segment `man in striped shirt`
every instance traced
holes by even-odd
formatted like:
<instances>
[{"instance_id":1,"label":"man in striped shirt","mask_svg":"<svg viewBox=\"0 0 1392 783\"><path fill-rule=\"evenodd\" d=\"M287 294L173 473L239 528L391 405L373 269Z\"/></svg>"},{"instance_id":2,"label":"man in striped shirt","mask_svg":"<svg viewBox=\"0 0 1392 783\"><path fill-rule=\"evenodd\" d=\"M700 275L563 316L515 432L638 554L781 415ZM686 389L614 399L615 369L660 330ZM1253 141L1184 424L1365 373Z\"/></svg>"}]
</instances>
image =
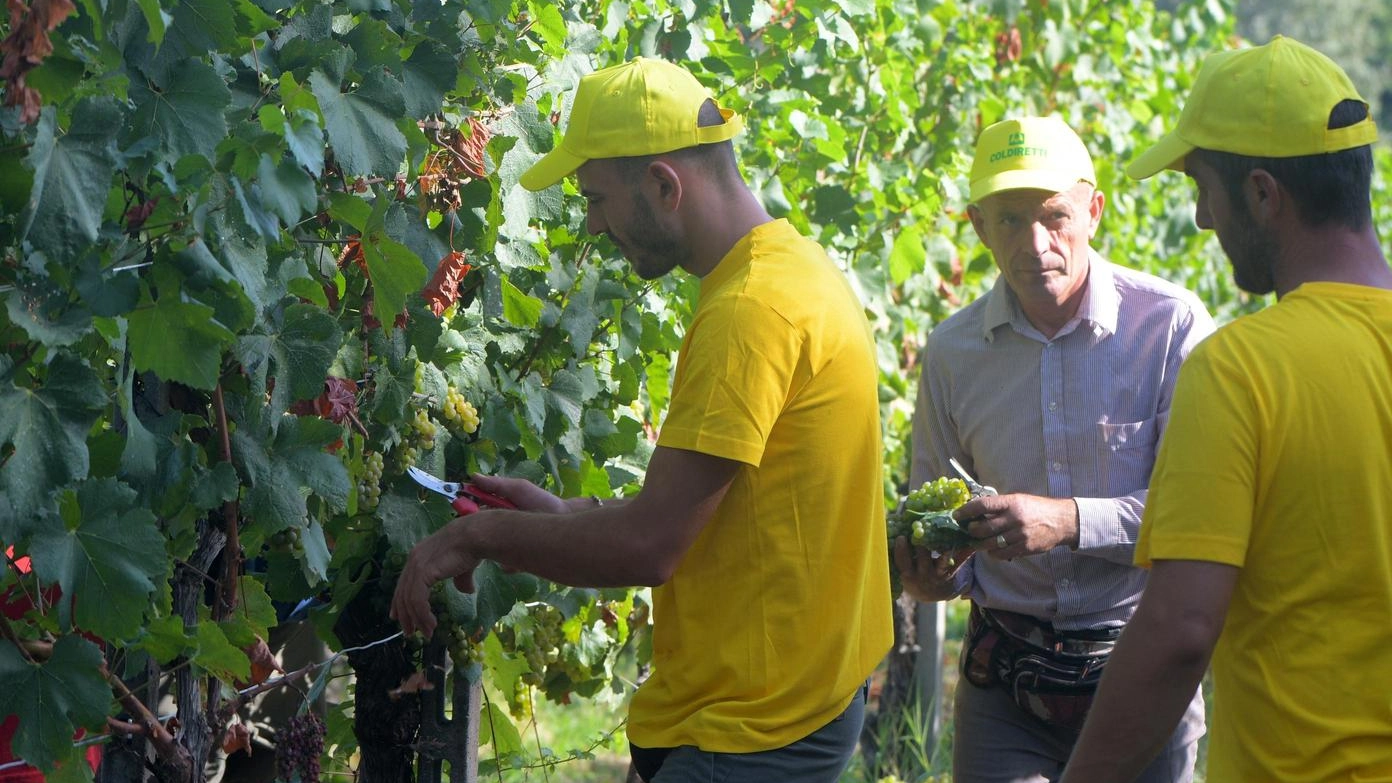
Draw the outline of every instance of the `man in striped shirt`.
<instances>
[{"instance_id":1,"label":"man in striped shirt","mask_svg":"<svg viewBox=\"0 0 1392 783\"><path fill-rule=\"evenodd\" d=\"M1135 609L1146 578L1132 563L1149 477L1168 414L1177 368L1195 345L1215 329L1211 318L1195 295L1173 284L1108 262L1090 248L1105 205L1089 154L1078 136L1058 118L1025 118L997 123L982 131L972 168L969 216L1001 272L992 290L935 328L925 345L914 426L912 485L953 473L948 461L954 458L981 483L1001 493L971 501L956 512L978 544L975 549L937 555L897 542L895 556L909 594L923 602L965 597L973 603L954 707L954 781L1054 781L1060 777L1114 640ZM1196 692L1183 721L1140 781L1190 781L1203 725L1203 700Z\"/></svg>"}]
</instances>

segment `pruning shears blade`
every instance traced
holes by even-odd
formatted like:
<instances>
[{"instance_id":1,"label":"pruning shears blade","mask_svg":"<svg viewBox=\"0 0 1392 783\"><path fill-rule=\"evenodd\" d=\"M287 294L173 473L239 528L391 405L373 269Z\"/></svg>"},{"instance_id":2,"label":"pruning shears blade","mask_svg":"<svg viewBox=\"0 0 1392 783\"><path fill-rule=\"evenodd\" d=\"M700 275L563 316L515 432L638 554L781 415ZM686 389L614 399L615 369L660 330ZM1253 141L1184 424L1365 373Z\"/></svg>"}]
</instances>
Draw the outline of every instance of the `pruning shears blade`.
<instances>
[{"instance_id":1,"label":"pruning shears blade","mask_svg":"<svg viewBox=\"0 0 1392 783\"><path fill-rule=\"evenodd\" d=\"M425 488L443 495L452 500L459 496L459 485L455 483L442 481L429 473L414 466L409 466L406 471L412 479Z\"/></svg>"},{"instance_id":2,"label":"pruning shears blade","mask_svg":"<svg viewBox=\"0 0 1392 783\"><path fill-rule=\"evenodd\" d=\"M949 462L951 466L966 484L969 490L973 495L982 496L992 496L997 495L997 491L992 487L982 485L978 482L968 473L965 470L955 458L950 458Z\"/></svg>"}]
</instances>

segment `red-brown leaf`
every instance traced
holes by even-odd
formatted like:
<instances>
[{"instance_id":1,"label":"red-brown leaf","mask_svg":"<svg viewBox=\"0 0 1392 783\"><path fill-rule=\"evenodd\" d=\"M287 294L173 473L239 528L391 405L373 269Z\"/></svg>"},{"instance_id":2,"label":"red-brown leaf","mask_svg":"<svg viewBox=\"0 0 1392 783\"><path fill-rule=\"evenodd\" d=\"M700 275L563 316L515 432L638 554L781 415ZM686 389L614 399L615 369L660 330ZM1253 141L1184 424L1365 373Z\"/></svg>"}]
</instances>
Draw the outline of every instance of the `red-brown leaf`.
<instances>
[{"instance_id":1,"label":"red-brown leaf","mask_svg":"<svg viewBox=\"0 0 1392 783\"><path fill-rule=\"evenodd\" d=\"M445 310L457 300L459 283L472 268L465 260L465 254L459 251L455 251L446 255L439 263L432 277L422 291L423 296L436 316L440 316Z\"/></svg>"},{"instance_id":2,"label":"red-brown leaf","mask_svg":"<svg viewBox=\"0 0 1392 783\"><path fill-rule=\"evenodd\" d=\"M414 671L396 688L388 691L389 699L398 700L404 696L434 689L434 685L429 681L424 672L420 671Z\"/></svg>"}]
</instances>

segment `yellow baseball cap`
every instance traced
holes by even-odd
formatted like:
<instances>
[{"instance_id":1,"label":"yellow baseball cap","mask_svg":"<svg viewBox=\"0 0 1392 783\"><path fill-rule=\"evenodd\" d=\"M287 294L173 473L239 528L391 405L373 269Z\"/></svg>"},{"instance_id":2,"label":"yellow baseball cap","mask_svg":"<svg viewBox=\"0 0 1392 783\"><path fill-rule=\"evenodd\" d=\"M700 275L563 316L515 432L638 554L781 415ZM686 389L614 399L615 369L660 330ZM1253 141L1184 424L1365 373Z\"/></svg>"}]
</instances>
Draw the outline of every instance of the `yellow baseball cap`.
<instances>
[{"instance_id":1,"label":"yellow baseball cap","mask_svg":"<svg viewBox=\"0 0 1392 783\"><path fill-rule=\"evenodd\" d=\"M1140 180L1167 168L1182 169L1186 155L1199 148L1254 157L1281 158L1328 153L1371 144L1378 136L1372 116L1353 125L1336 129L1327 128L1332 109L1343 100L1365 102L1342 69L1323 54L1295 40L1278 35L1265 45L1210 54L1204 60L1175 129L1130 163L1125 173Z\"/></svg>"},{"instance_id":2,"label":"yellow baseball cap","mask_svg":"<svg viewBox=\"0 0 1392 783\"><path fill-rule=\"evenodd\" d=\"M1057 116L1044 117L1027 117L996 122L983 130L977 143L970 175L970 202L975 203L992 194L1006 190L1033 189L1062 192L1082 181L1095 184L1097 179L1091 158L1084 144L1074 131Z\"/></svg>"},{"instance_id":3,"label":"yellow baseball cap","mask_svg":"<svg viewBox=\"0 0 1392 783\"><path fill-rule=\"evenodd\" d=\"M555 184L591 159L652 155L731 139L743 129L743 121L733 110L721 109L725 124L698 128L698 111L711 94L686 70L665 60L637 57L628 62L596 71L580 79L564 136L559 145L533 165L519 179L523 187L534 192Z\"/></svg>"}]
</instances>

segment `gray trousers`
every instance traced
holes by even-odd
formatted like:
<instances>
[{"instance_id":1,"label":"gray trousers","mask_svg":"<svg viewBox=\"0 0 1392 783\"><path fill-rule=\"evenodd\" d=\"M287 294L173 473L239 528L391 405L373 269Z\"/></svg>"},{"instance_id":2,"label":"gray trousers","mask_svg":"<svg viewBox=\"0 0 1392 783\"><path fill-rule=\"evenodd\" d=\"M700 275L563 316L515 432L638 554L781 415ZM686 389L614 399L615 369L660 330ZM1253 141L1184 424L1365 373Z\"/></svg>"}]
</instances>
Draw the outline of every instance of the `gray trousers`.
<instances>
[{"instance_id":1,"label":"gray trousers","mask_svg":"<svg viewBox=\"0 0 1392 783\"><path fill-rule=\"evenodd\" d=\"M778 783L782 781L802 783L835 783L844 770L857 746L864 719L866 687L861 686L845 711L825 726L804 738L782 748L754 753L721 753L705 751L690 745L667 750L631 749L635 763L650 783ZM650 770L658 764L656 772Z\"/></svg>"},{"instance_id":2,"label":"gray trousers","mask_svg":"<svg viewBox=\"0 0 1392 783\"><path fill-rule=\"evenodd\" d=\"M1049 728L1018 707L1005 690L999 687L981 688L962 680L957 685L954 706L953 783L1052 783L1060 778L1077 736ZM1179 725L1163 750L1136 780L1140 783L1188 783L1192 780L1197 754L1197 744L1204 731L1204 707L1201 694L1196 694Z\"/></svg>"}]
</instances>

